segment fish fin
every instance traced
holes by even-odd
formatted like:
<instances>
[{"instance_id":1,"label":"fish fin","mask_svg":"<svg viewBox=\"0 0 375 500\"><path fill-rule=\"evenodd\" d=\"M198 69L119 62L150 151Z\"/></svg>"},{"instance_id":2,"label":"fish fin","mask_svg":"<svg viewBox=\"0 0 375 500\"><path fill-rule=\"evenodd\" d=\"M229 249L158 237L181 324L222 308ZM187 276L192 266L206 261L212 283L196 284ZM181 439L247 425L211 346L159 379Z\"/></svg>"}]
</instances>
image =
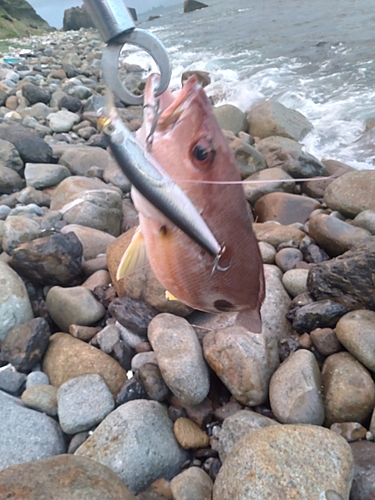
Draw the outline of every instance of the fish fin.
<instances>
[{"instance_id":1,"label":"fish fin","mask_svg":"<svg viewBox=\"0 0 375 500\"><path fill-rule=\"evenodd\" d=\"M165 297L170 300L173 301L177 301L178 299L168 291L165 291Z\"/></svg>"},{"instance_id":2,"label":"fish fin","mask_svg":"<svg viewBox=\"0 0 375 500\"><path fill-rule=\"evenodd\" d=\"M240 311L237 316L235 323L239 324L248 330L254 333L262 333L262 323L260 314L258 310L254 309L245 309L247 310Z\"/></svg>"},{"instance_id":3,"label":"fish fin","mask_svg":"<svg viewBox=\"0 0 375 500\"><path fill-rule=\"evenodd\" d=\"M116 280L123 278L143 267L148 263L145 242L142 234L140 228L137 228L134 234L130 243L122 257L116 273Z\"/></svg>"}]
</instances>

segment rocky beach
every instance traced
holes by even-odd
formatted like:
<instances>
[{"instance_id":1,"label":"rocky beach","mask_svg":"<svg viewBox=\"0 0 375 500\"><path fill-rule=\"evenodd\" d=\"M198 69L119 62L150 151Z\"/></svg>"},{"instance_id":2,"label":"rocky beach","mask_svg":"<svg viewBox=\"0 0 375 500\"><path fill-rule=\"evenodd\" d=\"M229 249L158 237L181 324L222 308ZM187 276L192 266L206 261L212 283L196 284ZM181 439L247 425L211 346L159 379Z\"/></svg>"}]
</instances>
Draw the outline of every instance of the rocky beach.
<instances>
[{"instance_id":1,"label":"rocky beach","mask_svg":"<svg viewBox=\"0 0 375 500\"><path fill-rule=\"evenodd\" d=\"M97 127L97 108L105 92L100 66L102 43L95 29L31 36L11 52L16 61L0 64L0 500L76 500L243 500L247 499L368 500L375 496L375 170L358 170L333 158L315 158L300 143L313 126L304 115L275 101L260 101L244 112L230 104L215 107L215 114L235 156L243 181L245 195L254 214L254 228L264 264L266 295L262 308L263 332L256 335L235 324L236 313L206 314L167 298L149 265L126 279L116 280L116 270L139 221L131 199L129 182L111 156ZM126 125L135 132L142 124L142 107L117 104L119 113ZM134 92L143 92L143 69L135 65L124 65L125 79ZM371 147L375 121L369 119L359 145ZM210 82L210 73L197 72L203 86Z\"/></svg>"}]
</instances>

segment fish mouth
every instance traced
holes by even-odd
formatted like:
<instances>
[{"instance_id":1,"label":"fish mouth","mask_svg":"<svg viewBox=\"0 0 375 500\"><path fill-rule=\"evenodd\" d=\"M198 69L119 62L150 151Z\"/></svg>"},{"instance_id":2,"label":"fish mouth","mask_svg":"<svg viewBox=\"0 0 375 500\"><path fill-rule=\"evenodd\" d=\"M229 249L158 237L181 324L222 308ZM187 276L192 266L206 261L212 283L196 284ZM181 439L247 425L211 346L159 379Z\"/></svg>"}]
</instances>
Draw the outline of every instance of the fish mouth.
<instances>
[{"instance_id":1,"label":"fish mouth","mask_svg":"<svg viewBox=\"0 0 375 500\"><path fill-rule=\"evenodd\" d=\"M149 140L152 136L163 135L173 128L194 100L199 99L204 92L195 75L193 75L189 78L180 91L174 93L169 90L165 91L162 95L155 97L155 90L159 83L160 75L153 74L149 76L146 84L144 102L144 123Z\"/></svg>"}]
</instances>

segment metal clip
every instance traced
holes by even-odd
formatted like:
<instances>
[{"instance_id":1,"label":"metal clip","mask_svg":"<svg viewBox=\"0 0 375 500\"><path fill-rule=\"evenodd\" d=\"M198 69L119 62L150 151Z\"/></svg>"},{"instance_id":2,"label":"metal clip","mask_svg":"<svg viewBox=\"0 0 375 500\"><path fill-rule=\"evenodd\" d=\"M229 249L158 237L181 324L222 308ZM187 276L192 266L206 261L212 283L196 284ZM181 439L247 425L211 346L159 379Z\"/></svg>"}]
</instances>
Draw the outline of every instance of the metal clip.
<instances>
[{"instance_id":1,"label":"metal clip","mask_svg":"<svg viewBox=\"0 0 375 500\"><path fill-rule=\"evenodd\" d=\"M168 87L171 76L171 68L168 55L164 46L159 39L147 31L136 28L133 20L123 0L84 0L85 5L87 10L98 29L102 38L107 44L102 53L102 70L104 79L106 83L113 91L118 98L128 104L139 105L143 103L143 96L137 96L133 94L124 86L119 77L118 66L118 61L122 48L126 43L140 47L150 54L158 65L161 75L160 81L158 87L154 90L157 96L164 92Z\"/></svg>"}]
</instances>

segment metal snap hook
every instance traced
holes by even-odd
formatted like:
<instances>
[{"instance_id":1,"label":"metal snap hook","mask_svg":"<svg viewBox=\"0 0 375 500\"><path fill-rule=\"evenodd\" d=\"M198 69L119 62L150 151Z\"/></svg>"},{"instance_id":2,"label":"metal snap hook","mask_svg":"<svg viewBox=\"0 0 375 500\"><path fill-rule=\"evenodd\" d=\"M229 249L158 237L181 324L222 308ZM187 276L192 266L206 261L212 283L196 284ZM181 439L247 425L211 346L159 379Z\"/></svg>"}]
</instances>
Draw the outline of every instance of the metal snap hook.
<instances>
[{"instance_id":1,"label":"metal snap hook","mask_svg":"<svg viewBox=\"0 0 375 500\"><path fill-rule=\"evenodd\" d=\"M147 31L135 28L129 32L120 35L108 43L104 49L102 55L102 71L104 79L106 83L120 100L132 105L141 105L143 102L143 96L137 96L129 91L123 84L119 78L118 65L118 61L122 48L126 43L137 46L145 50L154 59L160 70L161 75L158 87L154 90L157 97L168 88L171 76L171 67L168 55L166 49L159 39Z\"/></svg>"}]
</instances>

